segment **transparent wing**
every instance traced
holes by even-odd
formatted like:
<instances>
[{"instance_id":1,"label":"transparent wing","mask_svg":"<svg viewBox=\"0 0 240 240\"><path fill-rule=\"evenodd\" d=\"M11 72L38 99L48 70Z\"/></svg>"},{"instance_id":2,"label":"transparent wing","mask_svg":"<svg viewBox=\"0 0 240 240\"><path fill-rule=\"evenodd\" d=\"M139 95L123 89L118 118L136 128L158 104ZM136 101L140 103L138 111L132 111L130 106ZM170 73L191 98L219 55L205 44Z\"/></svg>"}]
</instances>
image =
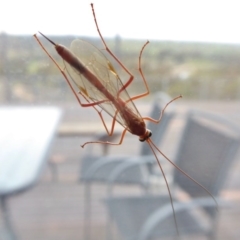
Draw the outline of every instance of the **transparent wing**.
<instances>
[{"instance_id":1,"label":"transparent wing","mask_svg":"<svg viewBox=\"0 0 240 240\"><path fill-rule=\"evenodd\" d=\"M120 79L109 60L105 56L100 50L91 44L87 42L82 40L76 39L71 44L70 50L79 58L80 62L94 74L112 96L117 100L117 95L119 91L123 86L123 84ZM80 92L88 99L90 103L98 102L103 100L107 101L98 105L100 107L111 116L114 117L116 114L116 120L122 125L127 128L126 119L123 119L121 115L121 109L116 109L116 106L98 89L93 85L80 73L66 62L64 61L67 71L71 78L71 79L77 87ZM141 117L137 109L134 104L130 99L129 95L125 89L121 93L119 97L125 102L127 107L135 114L139 117Z\"/></svg>"}]
</instances>

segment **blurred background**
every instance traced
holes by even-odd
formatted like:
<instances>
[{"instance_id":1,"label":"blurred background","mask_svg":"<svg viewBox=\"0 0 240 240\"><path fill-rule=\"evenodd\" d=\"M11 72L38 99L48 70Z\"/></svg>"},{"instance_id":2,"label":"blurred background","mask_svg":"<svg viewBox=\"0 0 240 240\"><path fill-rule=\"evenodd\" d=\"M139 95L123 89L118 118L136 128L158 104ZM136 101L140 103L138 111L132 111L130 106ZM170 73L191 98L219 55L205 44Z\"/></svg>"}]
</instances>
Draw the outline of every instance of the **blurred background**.
<instances>
[{"instance_id":1,"label":"blurred background","mask_svg":"<svg viewBox=\"0 0 240 240\"><path fill-rule=\"evenodd\" d=\"M65 3L57 3L53 1L41 1L35 2L10 0L2 3L0 19L0 107L58 107L63 113L53 138L48 155L44 158L45 166L39 175L37 183L31 189L8 199L9 211L15 230L20 239L87 239L84 233L85 224L84 184L81 180L82 160L87 154L94 153L94 157L123 155L136 156L142 147L137 138L127 133L122 146L111 146L107 150L100 146L87 146L83 149L79 146L87 141L94 140L103 134L105 130L100 119L94 110L80 107L61 74L56 67L43 51L32 35L41 31L55 42L68 46L77 37L92 43L100 49L104 48L96 30L89 1L70 0ZM155 95L160 91L173 98L181 94L184 97L173 104L178 117L174 118L161 146L162 151L168 156L174 158L182 130L184 114L190 109L196 109L222 115L239 125L240 115L240 39L238 31L239 18L237 1L157 1L153 0L137 2L131 1L126 2L120 1L100 0L93 3L100 29L109 47L127 68L134 74L135 78L127 90L132 97L145 91L143 83L138 71L138 59L140 51L145 42L149 39L150 43L145 49L142 58L142 66L151 94L136 101L136 105L142 116L148 116L152 108ZM106 198L106 186L97 182L92 188L92 214L91 239L104 239L106 232L106 220L109 216L102 199ZM220 218L220 225L226 227L219 232L216 239L239 239L240 208L239 203L234 210L224 212ZM235 161L226 182L226 189L233 192L228 197L238 201L240 196L239 161ZM63 68L62 61L53 48L47 41L40 37L45 47ZM126 187L116 187L116 193L138 193L139 189ZM112 62L124 83L128 80L127 76L117 64ZM42 128L41 121L35 128ZM111 119L107 118L107 125L111 124ZM115 130L119 133L121 127L117 126ZM11 129L11 125L6 125L6 130ZM116 229L116 238L121 239ZM1 211L0 218L4 219Z\"/></svg>"}]
</instances>

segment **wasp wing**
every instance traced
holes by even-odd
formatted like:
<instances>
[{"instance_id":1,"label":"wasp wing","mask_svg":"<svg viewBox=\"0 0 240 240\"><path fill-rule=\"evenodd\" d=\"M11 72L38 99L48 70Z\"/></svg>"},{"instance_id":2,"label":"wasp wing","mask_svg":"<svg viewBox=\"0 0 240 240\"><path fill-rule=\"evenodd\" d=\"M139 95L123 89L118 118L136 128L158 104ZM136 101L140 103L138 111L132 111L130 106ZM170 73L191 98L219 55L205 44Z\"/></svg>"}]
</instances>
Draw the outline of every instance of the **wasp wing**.
<instances>
[{"instance_id":1,"label":"wasp wing","mask_svg":"<svg viewBox=\"0 0 240 240\"><path fill-rule=\"evenodd\" d=\"M107 91L117 100L119 90L123 88L123 84L110 61L106 57L98 48L91 44L87 42L82 40L76 39L71 44L70 49L84 66L95 75L102 84ZM113 102L106 98L103 92L98 89L87 79L79 72L70 65L65 61L64 61L67 71L71 78L74 84L81 93L87 98L90 103L98 102L104 100L106 101L98 105L100 107L112 117L116 117L116 119L123 127L128 128L126 120L122 118L121 113L121 109L117 109ZM125 89L120 92L119 98L126 103L125 105L134 113L139 117L141 117L136 107L130 98L128 93Z\"/></svg>"}]
</instances>

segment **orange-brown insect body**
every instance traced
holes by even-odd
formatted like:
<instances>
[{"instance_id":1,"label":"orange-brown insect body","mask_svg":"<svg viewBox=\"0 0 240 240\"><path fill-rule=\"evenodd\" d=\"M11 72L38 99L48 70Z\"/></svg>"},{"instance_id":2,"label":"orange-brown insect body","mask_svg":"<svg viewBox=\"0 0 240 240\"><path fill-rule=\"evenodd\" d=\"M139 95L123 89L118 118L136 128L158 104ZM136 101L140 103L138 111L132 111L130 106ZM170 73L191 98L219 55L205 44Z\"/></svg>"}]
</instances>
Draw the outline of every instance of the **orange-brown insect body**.
<instances>
[{"instance_id":1,"label":"orange-brown insect body","mask_svg":"<svg viewBox=\"0 0 240 240\"><path fill-rule=\"evenodd\" d=\"M73 54L69 49L64 46L57 44L55 44L55 48L59 55L82 75L95 87L102 93L104 94L107 99L112 102L125 122L126 126L131 133L140 137L141 140L146 140L149 136L150 138L150 131L146 129L146 125L143 119L138 116L134 113L133 112L120 97L116 97L111 94L105 87L97 77L87 68L82 64L78 57Z\"/></svg>"}]
</instances>

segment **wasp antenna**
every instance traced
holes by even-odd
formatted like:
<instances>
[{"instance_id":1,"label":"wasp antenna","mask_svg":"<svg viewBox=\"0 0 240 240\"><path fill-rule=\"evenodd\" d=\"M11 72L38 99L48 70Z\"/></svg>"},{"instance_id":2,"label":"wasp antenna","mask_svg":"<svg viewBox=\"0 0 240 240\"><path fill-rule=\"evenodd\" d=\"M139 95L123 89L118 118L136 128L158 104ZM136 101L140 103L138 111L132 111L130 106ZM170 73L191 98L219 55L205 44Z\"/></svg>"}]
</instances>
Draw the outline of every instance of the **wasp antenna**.
<instances>
[{"instance_id":1,"label":"wasp antenna","mask_svg":"<svg viewBox=\"0 0 240 240\"><path fill-rule=\"evenodd\" d=\"M39 31L40 34L50 42L55 46L56 46L56 43L55 43L47 37L42 33Z\"/></svg>"}]
</instances>

